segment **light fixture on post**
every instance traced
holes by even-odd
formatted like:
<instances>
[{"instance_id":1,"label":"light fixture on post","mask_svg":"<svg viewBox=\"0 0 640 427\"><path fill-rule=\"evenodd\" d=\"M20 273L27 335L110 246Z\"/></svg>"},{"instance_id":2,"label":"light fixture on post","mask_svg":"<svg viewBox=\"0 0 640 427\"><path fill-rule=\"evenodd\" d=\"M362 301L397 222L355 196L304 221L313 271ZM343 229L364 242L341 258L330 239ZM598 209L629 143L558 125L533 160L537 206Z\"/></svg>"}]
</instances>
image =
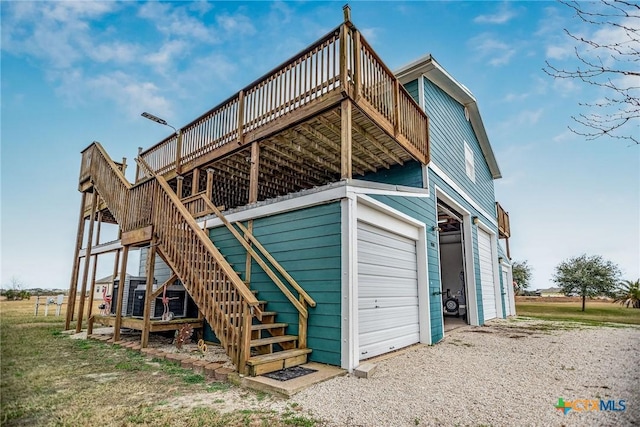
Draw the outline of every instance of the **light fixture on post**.
<instances>
[{"instance_id":1,"label":"light fixture on post","mask_svg":"<svg viewBox=\"0 0 640 427\"><path fill-rule=\"evenodd\" d=\"M176 171L179 175L180 171L180 162L182 146L182 134L180 130L171 125L165 120L147 112L142 112L141 116L146 118L157 123L170 127L175 131L177 137L176 152L176 158L175 163Z\"/></svg>"}]
</instances>

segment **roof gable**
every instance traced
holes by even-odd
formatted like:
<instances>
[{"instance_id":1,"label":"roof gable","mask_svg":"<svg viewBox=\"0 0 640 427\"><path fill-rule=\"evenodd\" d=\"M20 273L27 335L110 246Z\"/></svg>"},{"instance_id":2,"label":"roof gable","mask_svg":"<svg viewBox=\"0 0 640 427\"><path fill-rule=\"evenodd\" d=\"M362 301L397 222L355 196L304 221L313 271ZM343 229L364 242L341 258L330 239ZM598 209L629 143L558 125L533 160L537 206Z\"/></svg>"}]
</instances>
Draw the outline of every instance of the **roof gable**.
<instances>
[{"instance_id":1,"label":"roof gable","mask_svg":"<svg viewBox=\"0 0 640 427\"><path fill-rule=\"evenodd\" d=\"M471 124L493 178L497 179L502 177L500 170L484 126L475 97L466 87L457 81L439 64L435 60L430 54L429 54L399 69L395 73L399 80L404 84L423 76L433 83L458 102L467 108Z\"/></svg>"}]
</instances>

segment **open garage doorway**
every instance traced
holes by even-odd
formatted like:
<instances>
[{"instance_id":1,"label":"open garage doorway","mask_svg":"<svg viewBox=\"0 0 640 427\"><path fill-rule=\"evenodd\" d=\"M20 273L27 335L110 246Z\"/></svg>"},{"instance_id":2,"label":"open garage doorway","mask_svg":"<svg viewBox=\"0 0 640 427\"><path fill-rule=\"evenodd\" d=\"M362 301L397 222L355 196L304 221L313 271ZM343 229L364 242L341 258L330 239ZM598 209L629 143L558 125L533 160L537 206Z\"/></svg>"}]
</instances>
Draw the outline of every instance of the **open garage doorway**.
<instances>
[{"instance_id":1,"label":"open garage doorway","mask_svg":"<svg viewBox=\"0 0 640 427\"><path fill-rule=\"evenodd\" d=\"M440 269L442 300L442 308L444 328L445 332L470 323L469 318L469 296L465 266L465 235L462 215L443 201L439 199L437 204L438 224L438 236L440 260Z\"/></svg>"}]
</instances>

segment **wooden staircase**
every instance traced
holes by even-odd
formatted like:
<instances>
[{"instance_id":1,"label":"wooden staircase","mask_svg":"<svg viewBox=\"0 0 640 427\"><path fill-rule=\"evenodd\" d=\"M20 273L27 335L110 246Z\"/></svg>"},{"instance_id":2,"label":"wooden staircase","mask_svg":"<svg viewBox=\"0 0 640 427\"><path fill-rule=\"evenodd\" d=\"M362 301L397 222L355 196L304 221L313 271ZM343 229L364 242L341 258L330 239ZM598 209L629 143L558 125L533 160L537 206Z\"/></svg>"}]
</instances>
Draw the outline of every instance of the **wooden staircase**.
<instances>
[{"instance_id":1,"label":"wooden staircase","mask_svg":"<svg viewBox=\"0 0 640 427\"><path fill-rule=\"evenodd\" d=\"M130 184L99 143L95 142L82 152L82 163L80 177L80 191L96 191L104 201L123 232L123 243L127 235L144 235L181 281L240 372L244 374L257 375L305 363L311 350L306 347L306 334L308 313L307 305L315 306L315 302L262 246L242 224L230 224L218 209L205 197L201 198L206 207L218 216L258 264L276 284L299 312L299 335L287 335L288 324L277 322L277 312L267 310L268 301L259 301L202 229L197 224L191 212L174 192L163 177L156 175L142 161L138 164L148 171L148 177L134 185ZM270 267L268 261L289 284L283 283ZM238 228L246 237L239 235ZM291 289L298 294L297 299ZM120 313L120 306L115 312Z\"/></svg>"}]
</instances>

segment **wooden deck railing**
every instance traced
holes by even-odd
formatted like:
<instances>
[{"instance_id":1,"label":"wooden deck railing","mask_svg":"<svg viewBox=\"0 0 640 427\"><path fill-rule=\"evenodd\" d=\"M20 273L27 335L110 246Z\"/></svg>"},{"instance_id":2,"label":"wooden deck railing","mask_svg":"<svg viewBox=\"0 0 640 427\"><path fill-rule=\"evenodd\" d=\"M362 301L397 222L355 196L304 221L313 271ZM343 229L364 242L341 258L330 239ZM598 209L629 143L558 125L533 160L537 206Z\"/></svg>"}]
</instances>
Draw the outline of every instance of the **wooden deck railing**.
<instances>
[{"instance_id":1,"label":"wooden deck railing","mask_svg":"<svg viewBox=\"0 0 640 427\"><path fill-rule=\"evenodd\" d=\"M510 224L509 215L497 201L496 204L497 216L498 222L498 226L500 238L511 238L510 231Z\"/></svg>"},{"instance_id":2,"label":"wooden deck railing","mask_svg":"<svg viewBox=\"0 0 640 427\"><path fill-rule=\"evenodd\" d=\"M94 143L82 152L81 182L90 179L94 187L105 201L124 232L151 225L158 242L158 249L172 269L176 273L236 365L242 373L245 368L245 363L249 356L250 347L252 307L258 306L258 301L196 222L162 176L155 176L132 186L98 143ZM143 169L149 167L143 164Z\"/></svg>"},{"instance_id":3,"label":"wooden deck railing","mask_svg":"<svg viewBox=\"0 0 640 427\"><path fill-rule=\"evenodd\" d=\"M344 23L305 50L184 127L178 132L139 154L153 172L162 175L197 158L229 144L245 142L247 135L270 123L323 97L333 91L342 90L358 103L362 100L384 121L383 127L396 138L415 157L424 163L428 163L428 117L351 23ZM143 170L139 170L137 180L143 179L145 175Z\"/></svg>"}]
</instances>

